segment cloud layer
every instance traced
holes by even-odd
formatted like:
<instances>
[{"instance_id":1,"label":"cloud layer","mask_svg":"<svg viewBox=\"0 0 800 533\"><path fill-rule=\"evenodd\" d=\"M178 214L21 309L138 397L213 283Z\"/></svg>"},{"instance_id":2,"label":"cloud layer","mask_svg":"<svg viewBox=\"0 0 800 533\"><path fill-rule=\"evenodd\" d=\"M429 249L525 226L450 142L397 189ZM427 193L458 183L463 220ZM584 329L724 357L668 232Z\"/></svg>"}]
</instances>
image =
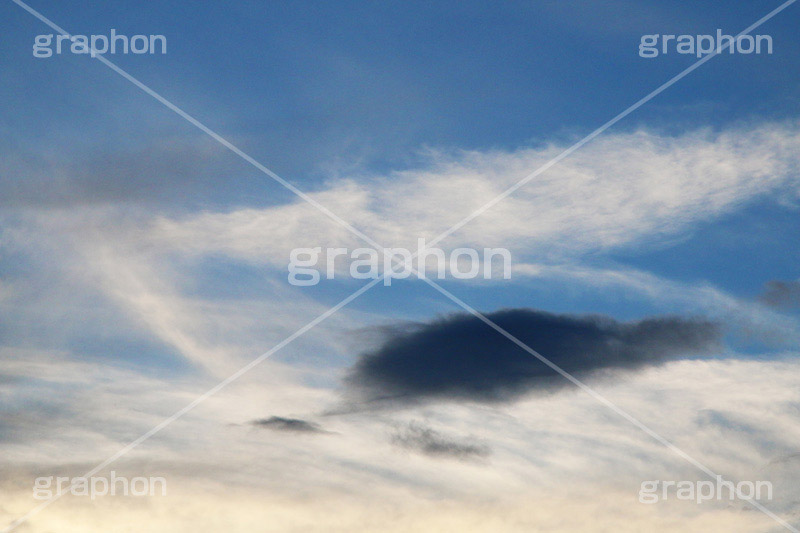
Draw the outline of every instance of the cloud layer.
<instances>
[{"instance_id":1,"label":"cloud layer","mask_svg":"<svg viewBox=\"0 0 800 533\"><path fill-rule=\"evenodd\" d=\"M214 504L242 510L230 487L242 484L257 502L238 530L267 523L275 529L331 530L330 512L307 501L324 502L325 494L351 495L354 518L339 529L354 532L363 523L389 523L398 515L416 517L419 503L435 502L429 515L413 524L391 525L399 530L422 530L442 515L442 501L458 508L457 517L475 510L474 502L525 494L520 512L554 512L553 529L582 530L597 522L596 509L569 507L581 499L572 491L557 505L530 506L552 493L551 480L569 489L587 486L586 503L613 493L615 506L604 518L629 517L640 480L695 475L694 469L583 395L531 395L524 401L497 403L563 384L544 366L465 314L387 330L383 344L359 357L347 381L360 401L390 396L425 403L419 410L391 410L325 418L336 438L293 439L320 429L302 418L262 417L265 404L275 413L316 413L337 402L335 364L353 354L336 334L364 326L366 314L345 309L261 366L136 450L137 458L174 468L176 493L191 480L200 495L216 482L227 485ZM4 250L22 253L31 265L15 266L0 285L0 318L7 333L0 363L0 395L12 399L2 410L3 466L33 464L54 475L81 461L80 474L146 431L326 309L329 303L286 288L283 277L252 287L236 269L208 275L209 266L285 267L290 247L356 244L346 232L302 202L156 216L149 210L127 219L113 202L128 196L128 188L93 191L102 207L15 212L3 217ZM550 275L557 290L575 288L575 279L607 294L606 286L632 287L660 302L689 296L717 308L737 302L710 286L688 287L639 272L586 270L572 260L586 252L637 245L734 211L764 194L794 195L799 138L796 126L767 124L757 128L716 133L703 131L672 137L646 131L606 136L533 182L442 244L504 245L542 261L526 277ZM490 314L494 320L565 369L582 377L635 369L626 380L597 380L591 384L687 451L732 476L746 479L760 464L796 453L798 392L796 364L771 361L695 360L662 364L694 354L707 356L719 343L719 330L713 323L666 317L625 324L605 317L555 315L527 308ZM431 153L429 165L384 176L334 180L311 195L387 245L414 247L417 235L433 236L558 152L564 146L543 146L506 152ZM156 366L156 377L127 364L142 359L141 343L123 351L119 337L156 340L162 360L181 359L180 372ZM15 491L0 513L11 519L29 508L31 473L15 472ZM69 515L71 506L55 507L33 531L59 529L47 516L57 516L84 532L93 528ZM486 449L457 435L474 434L491 449L492 469L472 461L441 461L441 457L482 457ZM491 521L483 530L510 530L502 507L474 513ZM107 339L94 349L104 360L87 362L87 342L66 342L77 330L83 337ZM177 149L174 158L157 155L143 167L165 160L153 175L164 175L184 157ZM207 527L209 502L197 499L198 517L182 531ZM81 191L93 189L107 171L98 163ZM398 320L399 306L380 305L381 321ZM20 351L20 343L47 340L36 356ZM116 508L96 519L99 531L119 516ZM400 422L405 416L424 417L437 429ZM519 531L543 526L543 517L520 520ZM397 507L365 520L363 514L388 503ZM254 424L220 432L232 420L255 420ZM776 313L749 301L772 326ZM738 516L725 515L726 523L751 531ZM243 291L224 291L221 281L242 283ZM693 529L707 531L707 509L691 509L706 522ZM666 529L652 520L631 530ZM493 404L430 402L465 398ZM307 363L312 368L282 366L285 359ZM587 521L566 528L562 515ZM289 507L292 511L282 524L273 515ZM195 176L194 166L172 174ZM402 428L387 442L387 427ZM443 522L440 529L469 530ZM303 495L293 508L285 501Z\"/></svg>"},{"instance_id":2,"label":"cloud layer","mask_svg":"<svg viewBox=\"0 0 800 533\"><path fill-rule=\"evenodd\" d=\"M539 257L568 257L589 250L618 248L684 230L693 224L714 219L760 197L782 190L784 198L796 198L798 189L797 169L800 150L800 126L789 121L716 132L704 129L673 136L646 130L605 135L539 176L449 237L441 246L502 246ZM567 146L554 144L510 151L429 151L423 165L378 176L355 176L334 179L309 195L385 246L416 249L418 237L430 240L563 151ZM149 230L149 239L193 255L222 254L253 262L284 267L292 247L357 247L365 244L301 199L274 207L237 209L225 212L202 212L189 216L158 219Z\"/></svg>"}]
</instances>

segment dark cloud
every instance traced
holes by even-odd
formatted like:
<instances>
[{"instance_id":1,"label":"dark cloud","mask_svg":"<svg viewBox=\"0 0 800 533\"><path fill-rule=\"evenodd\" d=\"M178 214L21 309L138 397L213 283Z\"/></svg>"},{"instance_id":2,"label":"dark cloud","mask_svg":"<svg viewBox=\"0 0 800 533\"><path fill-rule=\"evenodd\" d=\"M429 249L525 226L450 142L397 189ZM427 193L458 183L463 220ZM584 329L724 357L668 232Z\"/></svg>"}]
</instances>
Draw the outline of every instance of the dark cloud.
<instances>
[{"instance_id":1,"label":"dark cloud","mask_svg":"<svg viewBox=\"0 0 800 533\"><path fill-rule=\"evenodd\" d=\"M384 329L384 342L373 350L361 355L346 378L349 392L362 402L411 402L440 399L469 399L481 401L507 401L533 390L548 390L569 383L551 369L473 316L461 313L424 323ZM718 325L708 321L669 317L652 318L624 324L605 316L558 315L531 309L500 310L486 316L533 349L572 375L583 377L605 369L630 370L657 365L679 358L710 354L720 347L721 332Z\"/></svg>"},{"instance_id":2,"label":"dark cloud","mask_svg":"<svg viewBox=\"0 0 800 533\"><path fill-rule=\"evenodd\" d=\"M474 442L470 439L459 439L445 436L438 432L421 424L413 422L405 426L397 429L391 440L395 445L430 456L463 459L480 459L488 457L491 453L491 449L486 445Z\"/></svg>"},{"instance_id":3,"label":"dark cloud","mask_svg":"<svg viewBox=\"0 0 800 533\"><path fill-rule=\"evenodd\" d=\"M800 280L784 282L786 281L773 280L766 283L764 291L759 298L762 303L771 307L782 308L795 308L800 307Z\"/></svg>"},{"instance_id":4,"label":"dark cloud","mask_svg":"<svg viewBox=\"0 0 800 533\"><path fill-rule=\"evenodd\" d=\"M317 424L300 419L288 418L274 416L264 419L251 420L250 424L257 427L269 429L277 431L303 433L329 433Z\"/></svg>"},{"instance_id":5,"label":"dark cloud","mask_svg":"<svg viewBox=\"0 0 800 533\"><path fill-rule=\"evenodd\" d=\"M188 139L164 138L135 147L113 150L103 146L85 148L80 151L51 151L43 155L33 147L19 147L12 153L0 152L0 173L5 178L0 185L0 208L91 206L110 204L167 205L189 201L204 205L221 203L225 200L243 200L238 194L228 190L234 185L249 191L264 187L252 174L242 171L246 164L228 156L227 150L211 139L201 136Z\"/></svg>"},{"instance_id":6,"label":"dark cloud","mask_svg":"<svg viewBox=\"0 0 800 533\"><path fill-rule=\"evenodd\" d=\"M774 459L770 460L768 464L766 465L767 467L779 464L783 464L797 462L800 458L800 452L792 453L777 457Z\"/></svg>"}]
</instances>

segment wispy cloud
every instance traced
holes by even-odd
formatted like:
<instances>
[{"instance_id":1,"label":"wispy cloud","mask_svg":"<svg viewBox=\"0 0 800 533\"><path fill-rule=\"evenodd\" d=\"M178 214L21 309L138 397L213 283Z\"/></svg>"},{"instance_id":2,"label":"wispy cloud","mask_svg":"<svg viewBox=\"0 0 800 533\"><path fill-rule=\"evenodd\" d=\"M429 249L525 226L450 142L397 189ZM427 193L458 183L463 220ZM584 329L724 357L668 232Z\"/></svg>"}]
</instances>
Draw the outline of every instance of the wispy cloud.
<instances>
[{"instance_id":1,"label":"wispy cloud","mask_svg":"<svg viewBox=\"0 0 800 533\"><path fill-rule=\"evenodd\" d=\"M705 129L672 137L645 130L604 136L531 182L501 204L480 216L442 244L447 248L468 245L505 246L525 255L566 257L591 250L618 248L680 231L697 222L710 220L780 189L795 197L799 188L795 169L800 151L800 130L796 123L766 123L759 126L715 132ZM430 240L559 152L564 147L552 145L511 151L465 152L430 151L425 165L380 176L358 176L336 179L311 195L386 246L416 247L418 236ZM152 238L185 253L199 255L221 253L249 261L283 266L290 249L297 246L357 246L364 245L309 205L300 201L275 207L203 213L179 218L160 218L151 229Z\"/></svg>"}]
</instances>

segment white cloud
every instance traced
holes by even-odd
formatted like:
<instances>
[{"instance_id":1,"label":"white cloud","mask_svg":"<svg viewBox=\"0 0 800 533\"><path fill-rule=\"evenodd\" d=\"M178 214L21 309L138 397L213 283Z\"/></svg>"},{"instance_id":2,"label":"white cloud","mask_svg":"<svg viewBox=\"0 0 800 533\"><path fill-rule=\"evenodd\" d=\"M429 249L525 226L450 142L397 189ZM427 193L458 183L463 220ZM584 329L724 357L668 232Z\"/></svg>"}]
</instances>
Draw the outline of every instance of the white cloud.
<instances>
[{"instance_id":1,"label":"white cloud","mask_svg":"<svg viewBox=\"0 0 800 533\"><path fill-rule=\"evenodd\" d=\"M698 313L713 319L721 321L736 329L738 334L755 337L773 344L797 343L800 336L800 323L793 317L776 312L754 301L748 301L736 298L707 282L685 283L666 279L645 271L625 267L611 268L591 267L579 264L545 264L517 263L512 277L520 276L533 280L543 280L547 283L555 282L584 290L602 291L606 294L613 294L631 301L650 301L676 313Z\"/></svg>"},{"instance_id":2,"label":"white cloud","mask_svg":"<svg viewBox=\"0 0 800 533\"><path fill-rule=\"evenodd\" d=\"M518 532L534 527L566 532L593 524L618 530L647 530L724 531L778 530L775 524L743 502L701 504L667 501L649 507L638 502L639 485L646 480L704 480L694 467L577 389L528 399L516 405L496 407L449 404L410 410L323 417L316 415L336 397L329 392L267 377L279 367L270 366L200 408L188 421L174 424L113 466L119 475L163 476L167 478L168 497L132 500L121 498L97 501L89 510L78 497L56 503L31 522L30 532L46 531L58 522L79 523L85 532L104 528L119 515L147 516L155 530L202 528L223 508L234 514L231 531L245 530L255 522L276 529L330 530L332 523L343 530L368 531L372 523L393 523L399 516L404 527L426 532L459 525L481 531L497 528ZM631 376L594 383L595 389L700 461L731 480L770 480L774 485L774 499L764 505L781 515L794 513L799 492L793 480L800 465L791 456L796 453L800 428L795 415L800 398L799 363L755 361L682 361ZM97 368L65 378L83 381L92 393L68 398L64 409L84 413L71 432L64 433L65 420L55 435L24 429L26 461L16 452L17 466L3 463L5 498L0 516L7 519L31 505L30 490L34 475L79 475L101 459L164 415L163 406L190 396L189 386L176 384L169 388L138 378L128 385L101 386L108 371ZM393 426L415 419L454 435L473 435L494 450L486 463L468 463L411 453L390 443ZM273 414L307 416L333 433L320 435L284 434L233 424ZM327 508L340 510L333 522ZM44 379L65 380L45 373Z\"/></svg>"},{"instance_id":3,"label":"white cloud","mask_svg":"<svg viewBox=\"0 0 800 533\"><path fill-rule=\"evenodd\" d=\"M682 230L693 224L737 209L745 203L787 186L796 191L800 132L796 124L766 124L759 127L718 132L703 130L672 137L642 130L632 133L610 134L600 138L541 175L460 230L445 246L504 246L526 254L563 257L590 250L620 247ZM430 152L428 166L374 177L338 180L311 196L385 246L415 248L419 236L430 240L566 148L553 145L507 152ZM162 218L153 225L152 236L167 246L197 254L222 253L261 263L285 264L290 248L364 244L300 199L293 204L263 209L245 209L224 213L209 212L177 219Z\"/></svg>"},{"instance_id":4,"label":"white cloud","mask_svg":"<svg viewBox=\"0 0 800 533\"><path fill-rule=\"evenodd\" d=\"M696 479L698 472L587 396L571 390L496 410L472 405L447 405L397 413L368 413L324 417L320 414L336 402L336 375L328 368L295 368L270 360L121 461L118 467L148 472L159 467L169 471L177 499L145 503L102 503L90 513L80 503L49 509L29 530L46 531L67 520L82 531L105 528L113 518L146 511L155 521L151 530L189 531L208 527L208 506L237 512L228 530L246 530L255 523L277 529L331 530L331 508L336 527L352 532L365 523L389 524L397 529L529 530L534 525L567 532L605 522L614 530L749 531L772 526L760 513L713 507L640 507L635 494L642 479ZM201 370L197 376L168 371L153 376L127 366L125 359L86 363L79 350L5 346L0 363L2 397L18 402L4 413L4 477L10 495L0 511L8 519L28 507L31 470L80 470L109 455L215 384L215 378L235 369L327 308L323 304L275 282L259 295L213 298L196 289L199 259L221 257L284 269L291 247L363 245L307 204L297 202L276 207L153 219L109 209L89 209L80 214L56 210L27 213L4 231L3 243L25 253L41 283L25 286L13 280L0 285L0 309L7 318L17 309L63 327L63 337L98 320L107 329L143 337L154 336ZM577 266L583 252L634 245L727 213L760 196L795 189L799 135L796 125L771 125L720 133L704 131L671 138L648 132L608 135L559 165L465 227L446 245L505 246L543 262L518 266L528 276L566 277L596 287L623 287L662 301L696 302L750 316L751 323L792 330L794 322L783 323L708 286L683 286L632 270L604 271ZM762 475L766 466L797 451L798 364L770 361L686 361L597 385L600 391L713 468L738 479ZM431 154L429 167L384 176L335 181L314 197L386 245L415 247L417 236L432 238L558 152L561 147L551 146L509 152ZM394 448L387 435L393 424L421 418L451 434L475 435L494 449L489 466L436 460ZM348 311L336 315L334 327L312 331L304 350L343 360L346 348L333 333L376 318ZM251 428L246 421L274 415L309 417L333 433L300 438ZM776 510L792 513L798 492L774 470L765 472L783 486Z\"/></svg>"}]
</instances>

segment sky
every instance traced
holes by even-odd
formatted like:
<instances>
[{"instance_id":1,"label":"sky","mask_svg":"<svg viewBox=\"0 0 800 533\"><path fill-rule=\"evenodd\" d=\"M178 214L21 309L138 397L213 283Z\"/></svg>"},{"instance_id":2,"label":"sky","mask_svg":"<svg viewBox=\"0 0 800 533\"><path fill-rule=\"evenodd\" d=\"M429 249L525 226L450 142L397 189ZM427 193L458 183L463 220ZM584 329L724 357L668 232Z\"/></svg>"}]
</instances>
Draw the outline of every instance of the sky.
<instances>
[{"instance_id":1,"label":"sky","mask_svg":"<svg viewBox=\"0 0 800 533\"><path fill-rule=\"evenodd\" d=\"M328 532L415 531L796 531L800 526L799 450L800 366L800 111L798 5L788 5L752 32L772 37L772 54L716 54L595 136L587 136L700 60L673 49L649 59L638 55L642 35L737 34L780 6L780 2L663 1L415 2L31 2L24 5L73 35L164 35L167 53L33 56L34 38L57 32L13 0L0 7L0 500L0 531ZM471 279L410 277L372 284L350 276L352 258L342 257L332 278L307 287L290 284L290 256L297 248L407 248L443 235L441 250L506 248L511 256L509 276ZM652 505L640 501L642 483L652 480L699 482L711 473L729 480L768 481L774 490L769 501L685 501L672 494ZM164 477L167 495L87 497L70 493L44 504L32 493L36 478L106 476Z\"/></svg>"}]
</instances>

